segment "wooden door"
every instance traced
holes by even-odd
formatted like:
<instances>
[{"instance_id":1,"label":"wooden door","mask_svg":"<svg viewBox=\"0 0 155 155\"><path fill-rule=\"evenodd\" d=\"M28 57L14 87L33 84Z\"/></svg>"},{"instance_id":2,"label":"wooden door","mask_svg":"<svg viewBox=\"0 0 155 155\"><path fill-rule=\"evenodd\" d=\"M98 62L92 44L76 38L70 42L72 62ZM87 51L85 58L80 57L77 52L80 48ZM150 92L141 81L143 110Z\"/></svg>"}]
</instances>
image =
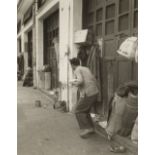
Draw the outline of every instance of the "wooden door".
<instances>
[{"instance_id":1,"label":"wooden door","mask_svg":"<svg viewBox=\"0 0 155 155\"><path fill-rule=\"evenodd\" d=\"M119 85L130 80L132 80L136 79L136 75L132 74L135 69L135 74L137 71L135 66L135 68L132 66L136 64L132 61L130 61L125 58L118 55L116 51L122 42L128 37L133 35L132 31L133 29L133 21L132 17L133 1L129 0L108 0L106 1L105 2L105 7L104 34L103 39L104 37L104 44L103 48L104 54L103 61L105 61L104 66L105 70L103 71L107 74L105 77L103 86L105 91L107 92L107 96L106 101L109 101L113 93ZM136 32L136 28L135 27L134 32Z\"/></svg>"},{"instance_id":2,"label":"wooden door","mask_svg":"<svg viewBox=\"0 0 155 155\"><path fill-rule=\"evenodd\" d=\"M117 19L118 19L117 26L117 32L116 36L118 40L118 47L127 37L132 36L137 36L138 34L138 0L118 0ZM117 54L116 56L117 66L117 71L118 69L117 76L117 86L121 84L130 80L138 80L138 67L137 63L135 63L134 59L133 61L127 60L128 59L122 57Z\"/></svg>"},{"instance_id":3,"label":"wooden door","mask_svg":"<svg viewBox=\"0 0 155 155\"><path fill-rule=\"evenodd\" d=\"M138 38L138 0L134 0L133 2L132 0L132 10L131 15L133 23L132 21L131 25L131 32L133 36L137 36ZM133 62L133 75L132 73L133 77L132 78L137 81L138 81L138 63Z\"/></svg>"},{"instance_id":4,"label":"wooden door","mask_svg":"<svg viewBox=\"0 0 155 155\"><path fill-rule=\"evenodd\" d=\"M103 44L103 66L104 64L103 69L103 89L104 107L104 112L106 112L108 107L108 104L107 104L109 100L112 96L114 91L115 81L116 83L114 73L117 72L116 69L116 64L115 60L117 47L117 39L115 36L116 32L117 16L117 4L115 0L107 0L109 1L104 1L104 25Z\"/></svg>"},{"instance_id":5,"label":"wooden door","mask_svg":"<svg viewBox=\"0 0 155 155\"><path fill-rule=\"evenodd\" d=\"M116 21L117 19L116 28L116 35L115 35L117 39L117 49L118 49L121 43L128 37L132 35L131 32L131 23L133 22L131 17L132 1L130 0L118 0L117 3L118 7L117 8L117 13ZM132 79L132 62L116 53L116 63L117 67L116 70L117 70L116 74L115 78L116 76L115 82L116 80L116 87L117 87L122 84Z\"/></svg>"},{"instance_id":6,"label":"wooden door","mask_svg":"<svg viewBox=\"0 0 155 155\"><path fill-rule=\"evenodd\" d=\"M95 39L99 37L103 39L103 51L102 55L103 57L102 74L103 102L104 112L107 113L108 103L114 92L119 85L130 80L137 80L138 76L137 71L138 73L138 67L136 63L118 55L116 52L120 45L127 37L132 36L138 36L138 0L84 0L83 18L84 28L87 28L93 31Z\"/></svg>"}]
</instances>

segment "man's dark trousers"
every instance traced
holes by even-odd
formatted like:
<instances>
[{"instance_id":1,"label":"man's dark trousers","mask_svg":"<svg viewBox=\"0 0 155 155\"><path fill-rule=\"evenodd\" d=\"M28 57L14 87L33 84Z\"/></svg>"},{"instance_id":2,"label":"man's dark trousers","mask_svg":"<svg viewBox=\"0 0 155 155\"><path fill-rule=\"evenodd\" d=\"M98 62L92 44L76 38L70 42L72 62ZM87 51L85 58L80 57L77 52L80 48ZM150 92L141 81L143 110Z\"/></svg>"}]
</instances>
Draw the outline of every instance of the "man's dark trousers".
<instances>
[{"instance_id":1,"label":"man's dark trousers","mask_svg":"<svg viewBox=\"0 0 155 155\"><path fill-rule=\"evenodd\" d=\"M80 98L76 106L75 111L76 118L79 124L81 130L82 129L88 129L93 128L93 124L90 114L91 107L95 106L93 105L96 104L97 100L97 94L94 94L96 95L82 97Z\"/></svg>"}]
</instances>

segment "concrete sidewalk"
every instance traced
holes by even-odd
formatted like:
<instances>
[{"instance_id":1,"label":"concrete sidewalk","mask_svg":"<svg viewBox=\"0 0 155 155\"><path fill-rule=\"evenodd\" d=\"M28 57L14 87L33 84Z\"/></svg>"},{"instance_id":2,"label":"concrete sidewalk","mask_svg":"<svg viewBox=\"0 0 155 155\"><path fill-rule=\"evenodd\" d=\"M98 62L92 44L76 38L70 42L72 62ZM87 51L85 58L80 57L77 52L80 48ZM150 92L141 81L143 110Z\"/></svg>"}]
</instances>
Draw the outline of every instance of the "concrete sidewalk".
<instances>
[{"instance_id":1,"label":"concrete sidewalk","mask_svg":"<svg viewBox=\"0 0 155 155\"><path fill-rule=\"evenodd\" d=\"M62 113L53 109L52 107L53 101L38 90L32 88L26 87L22 87L21 83L18 83L18 98L17 96L18 102L17 108L18 118L18 127L17 125L18 133L17 141L18 149L18 155L112 155L115 153L109 152L109 145L107 141L102 137L96 134L87 139L81 139L79 136L80 131L74 115L67 113ZM35 100L40 100L44 106L40 108L35 107ZM123 155L131 155L128 151Z\"/></svg>"}]
</instances>

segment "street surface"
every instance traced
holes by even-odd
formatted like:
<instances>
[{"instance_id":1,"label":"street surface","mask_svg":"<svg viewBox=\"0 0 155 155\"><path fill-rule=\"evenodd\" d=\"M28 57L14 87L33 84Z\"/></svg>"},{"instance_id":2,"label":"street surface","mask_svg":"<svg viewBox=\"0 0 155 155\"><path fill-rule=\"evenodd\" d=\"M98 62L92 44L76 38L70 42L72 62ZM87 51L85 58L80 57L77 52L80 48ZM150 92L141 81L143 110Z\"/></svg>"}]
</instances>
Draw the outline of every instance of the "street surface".
<instances>
[{"instance_id":1,"label":"street surface","mask_svg":"<svg viewBox=\"0 0 155 155\"><path fill-rule=\"evenodd\" d=\"M67 113L62 113L53 109L52 106L52 101L38 90L31 87L22 87L21 82L18 82L18 95L17 100L18 98L17 111L18 116L17 118L18 122L17 129L18 133L17 134L17 147L18 155L114 155L115 153L110 152L108 142L100 136L96 134L93 135L87 139L81 139L79 135L80 131L74 115ZM40 100L44 107L35 107L35 100ZM127 152L122 155L129 155L131 154ZM122 154L117 153L117 155L121 155Z\"/></svg>"}]
</instances>

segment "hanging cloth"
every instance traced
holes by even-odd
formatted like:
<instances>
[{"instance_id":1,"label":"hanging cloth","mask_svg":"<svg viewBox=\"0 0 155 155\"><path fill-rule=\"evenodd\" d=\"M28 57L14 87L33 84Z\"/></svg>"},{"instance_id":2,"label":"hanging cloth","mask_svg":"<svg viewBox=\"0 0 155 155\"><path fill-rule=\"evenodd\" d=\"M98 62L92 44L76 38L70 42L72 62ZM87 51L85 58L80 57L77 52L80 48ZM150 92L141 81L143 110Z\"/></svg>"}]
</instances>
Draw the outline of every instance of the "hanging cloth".
<instances>
[{"instance_id":1,"label":"hanging cloth","mask_svg":"<svg viewBox=\"0 0 155 155\"><path fill-rule=\"evenodd\" d=\"M89 54L88 52L89 56L88 54L87 66L91 71L92 73L95 77L97 81L97 84L99 89L98 102L101 102L102 101L101 92L101 66L100 51L98 45L93 45L91 48Z\"/></svg>"},{"instance_id":2,"label":"hanging cloth","mask_svg":"<svg viewBox=\"0 0 155 155\"><path fill-rule=\"evenodd\" d=\"M83 46L82 46L79 51L77 56L79 60L80 58L81 62L82 67L83 66L87 66L87 57L88 59L87 48Z\"/></svg>"}]
</instances>

